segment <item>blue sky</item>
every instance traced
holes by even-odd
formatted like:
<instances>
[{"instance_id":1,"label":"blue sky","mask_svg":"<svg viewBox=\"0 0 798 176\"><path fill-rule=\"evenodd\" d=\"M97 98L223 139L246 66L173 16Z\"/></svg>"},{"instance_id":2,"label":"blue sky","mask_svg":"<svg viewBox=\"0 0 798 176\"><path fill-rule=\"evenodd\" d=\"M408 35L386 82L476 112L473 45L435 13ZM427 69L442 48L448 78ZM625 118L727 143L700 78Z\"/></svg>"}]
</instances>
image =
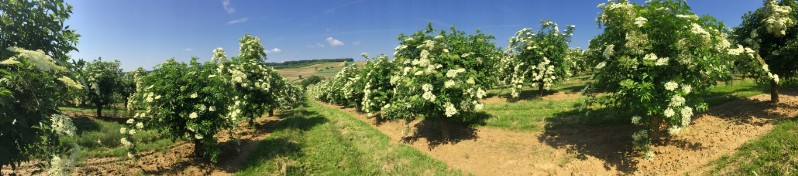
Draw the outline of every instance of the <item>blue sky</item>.
<instances>
[{"instance_id":1,"label":"blue sky","mask_svg":"<svg viewBox=\"0 0 798 176\"><path fill-rule=\"evenodd\" d=\"M371 55L390 54L398 42L395 38L401 33L409 34L422 29L431 21L436 29L447 29L451 24L464 32L473 33L477 28L496 37L495 44L500 47L506 47L508 38L523 27L538 28L540 20L550 19L561 25L577 25L571 46L586 48L588 41L601 32L594 21L600 10L595 6L606 1L498 0L338 0L319 1L297 0L106 0L101 1L67 0L74 8L72 17L67 21L68 25L82 35L77 46L80 51L71 53L72 57L91 60L101 56L104 60L115 59L121 61L123 69L128 71L140 66L149 69L171 57L186 61L193 56L209 61L213 48L223 47L230 57L238 54L238 39L247 33L260 37L267 50L267 62L308 59L349 57L361 60L360 53L366 52ZM761 0L691 0L687 2L698 15L711 15L731 26L739 25L742 14L763 5Z\"/></svg>"}]
</instances>

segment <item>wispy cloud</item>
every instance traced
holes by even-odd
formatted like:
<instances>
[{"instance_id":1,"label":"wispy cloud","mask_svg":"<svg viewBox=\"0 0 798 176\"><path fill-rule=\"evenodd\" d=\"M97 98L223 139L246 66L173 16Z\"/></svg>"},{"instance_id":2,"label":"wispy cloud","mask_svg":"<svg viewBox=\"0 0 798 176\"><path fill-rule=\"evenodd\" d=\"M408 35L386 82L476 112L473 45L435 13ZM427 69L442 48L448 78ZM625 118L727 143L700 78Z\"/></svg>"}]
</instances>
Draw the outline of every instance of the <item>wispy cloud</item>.
<instances>
[{"instance_id":1,"label":"wispy cloud","mask_svg":"<svg viewBox=\"0 0 798 176\"><path fill-rule=\"evenodd\" d=\"M307 45L308 48L323 48L326 46L320 43L316 43L315 45Z\"/></svg>"},{"instance_id":2,"label":"wispy cloud","mask_svg":"<svg viewBox=\"0 0 798 176\"><path fill-rule=\"evenodd\" d=\"M332 37L328 37L326 40L328 44L332 47L336 47L345 45L342 41L335 39Z\"/></svg>"},{"instance_id":3,"label":"wispy cloud","mask_svg":"<svg viewBox=\"0 0 798 176\"><path fill-rule=\"evenodd\" d=\"M357 4L367 1L368 0L358 0L354 1L344 4L343 5L331 8L324 11L321 13L328 14L333 13L337 10L343 8Z\"/></svg>"},{"instance_id":4,"label":"wispy cloud","mask_svg":"<svg viewBox=\"0 0 798 176\"><path fill-rule=\"evenodd\" d=\"M184 51L193 51L193 49L191 48L185 48Z\"/></svg>"},{"instance_id":5,"label":"wispy cloud","mask_svg":"<svg viewBox=\"0 0 798 176\"><path fill-rule=\"evenodd\" d=\"M264 51L268 54L278 53L282 52L282 49L276 48L272 48L274 49L265 49Z\"/></svg>"},{"instance_id":6,"label":"wispy cloud","mask_svg":"<svg viewBox=\"0 0 798 176\"><path fill-rule=\"evenodd\" d=\"M355 41L351 43L355 46L361 45L359 44L363 43L360 41Z\"/></svg>"},{"instance_id":7,"label":"wispy cloud","mask_svg":"<svg viewBox=\"0 0 798 176\"><path fill-rule=\"evenodd\" d=\"M248 18L246 17L242 18L229 21L225 24L230 25L239 23L242 23L248 21Z\"/></svg>"},{"instance_id":8,"label":"wispy cloud","mask_svg":"<svg viewBox=\"0 0 798 176\"><path fill-rule=\"evenodd\" d=\"M230 5L230 0L222 0L222 4L225 11L229 14L231 14L235 13L236 10Z\"/></svg>"}]
</instances>

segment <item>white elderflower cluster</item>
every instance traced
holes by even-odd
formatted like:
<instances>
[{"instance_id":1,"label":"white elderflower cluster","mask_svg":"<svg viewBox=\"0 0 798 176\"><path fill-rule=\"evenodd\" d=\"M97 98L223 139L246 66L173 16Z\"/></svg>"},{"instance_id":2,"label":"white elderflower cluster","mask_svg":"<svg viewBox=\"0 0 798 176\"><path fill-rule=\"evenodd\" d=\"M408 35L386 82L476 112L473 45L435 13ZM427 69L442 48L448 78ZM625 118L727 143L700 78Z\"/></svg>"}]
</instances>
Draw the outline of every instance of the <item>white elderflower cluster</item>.
<instances>
[{"instance_id":1,"label":"white elderflower cluster","mask_svg":"<svg viewBox=\"0 0 798 176\"><path fill-rule=\"evenodd\" d=\"M666 83L665 82L664 86L666 90L673 91L677 89L679 85L677 85L679 84L673 81L670 81Z\"/></svg>"},{"instance_id":2,"label":"white elderflower cluster","mask_svg":"<svg viewBox=\"0 0 798 176\"><path fill-rule=\"evenodd\" d=\"M452 103L448 102L446 102L444 106L445 108L445 113L446 117L451 117L456 114L457 114L457 110Z\"/></svg>"},{"instance_id":3,"label":"white elderflower cluster","mask_svg":"<svg viewBox=\"0 0 798 176\"><path fill-rule=\"evenodd\" d=\"M639 27L643 27L646 24L648 20L646 18L642 17L637 17L636 19L635 17L635 22L633 23Z\"/></svg>"},{"instance_id":4,"label":"white elderflower cluster","mask_svg":"<svg viewBox=\"0 0 798 176\"><path fill-rule=\"evenodd\" d=\"M433 88L431 84L427 83L426 83L422 85L422 89L424 92L422 96L422 98L431 102L434 102L436 98L436 94L435 96L432 92Z\"/></svg>"},{"instance_id":5,"label":"white elderflower cluster","mask_svg":"<svg viewBox=\"0 0 798 176\"><path fill-rule=\"evenodd\" d=\"M6 49L17 54L6 60L2 64L6 65L19 63L18 59L27 59L31 63L39 70L44 72L48 72L52 71L61 72L66 71L66 68L58 65L55 63L54 59L41 50L31 51L33 50L28 50L16 47L10 47Z\"/></svg>"},{"instance_id":6,"label":"white elderflower cluster","mask_svg":"<svg viewBox=\"0 0 798 176\"><path fill-rule=\"evenodd\" d=\"M691 32L701 37L705 42L705 43L709 43L709 41L711 38L712 37L710 33L705 30L701 25L694 23L692 23L691 26Z\"/></svg>"},{"instance_id":7,"label":"white elderflower cluster","mask_svg":"<svg viewBox=\"0 0 798 176\"><path fill-rule=\"evenodd\" d=\"M69 117L59 114L55 114L50 117L51 123L51 127L53 131L59 134L64 134L68 136L74 136L77 129L72 122L72 121Z\"/></svg>"},{"instance_id":8,"label":"white elderflower cluster","mask_svg":"<svg viewBox=\"0 0 798 176\"><path fill-rule=\"evenodd\" d=\"M80 150L80 145L74 144L70 151L68 158L62 158L58 155L53 155L50 161L50 167L47 171L47 174L51 176L67 176L71 174L75 167L77 158Z\"/></svg>"},{"instance_id":9,"label":"white elderflower cluster","mask_svg":"<svg viewBox=\"0 0 798 176\"><path fill-rule=\"evenodd\" d=\"M782 6L777 4L776 0L768 0L766 4L767 8L767 16L764 21L766 25L765 27L767 32L779 37L785 36L787 28L794 26L796 23L794 18L791 14L793 9L789 6L786 5Z\"/></svg>"}]
</instances>

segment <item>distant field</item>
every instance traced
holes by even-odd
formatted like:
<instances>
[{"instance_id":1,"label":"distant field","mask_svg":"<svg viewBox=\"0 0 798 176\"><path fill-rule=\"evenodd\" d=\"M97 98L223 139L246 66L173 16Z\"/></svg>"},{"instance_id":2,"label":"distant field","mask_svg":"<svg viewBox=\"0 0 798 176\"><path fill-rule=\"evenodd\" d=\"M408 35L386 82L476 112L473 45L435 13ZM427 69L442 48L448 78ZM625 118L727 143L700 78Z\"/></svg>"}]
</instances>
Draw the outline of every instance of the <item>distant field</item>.
<instances>
[{"instance_id":1,"label":"distant field","mask_svg":"<svg viewBox=\"0 0 798 176\"><path fill-rule=\"evenodd\" d=\"M325 78L330 78L335 76L344 66L344 62L329 62L325 63L319 63L301 67L293 68L277 68L278 73L290 81L295 81L300 80L299 77L300 75L304 78L311 76L319 76ZM354 63L361 66L366 63L361 61L357 61Z\"/></svg>"}]
</instances>

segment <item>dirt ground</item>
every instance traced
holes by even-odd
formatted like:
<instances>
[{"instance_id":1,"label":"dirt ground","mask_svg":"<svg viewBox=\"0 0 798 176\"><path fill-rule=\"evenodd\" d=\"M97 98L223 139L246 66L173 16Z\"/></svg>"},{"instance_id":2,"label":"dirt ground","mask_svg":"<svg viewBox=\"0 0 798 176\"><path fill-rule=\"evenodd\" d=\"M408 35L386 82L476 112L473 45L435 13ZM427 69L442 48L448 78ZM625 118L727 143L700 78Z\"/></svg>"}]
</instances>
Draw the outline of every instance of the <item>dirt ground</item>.
<instances>
[{"instance_id":1,"label":"dirt ground","mask_svg":"<svg viewBox=\"0 0 798 176\"><path fill-rule=\"evenodd\" d=\"M153 175L231 175L238 171L241 165L247 158L250 152L254 151L259 143L270 133L269 129L274 129L272 126L281 120L275 117L264 117L255 120L258 124L255 131L244 124L239 125L240 130L236 134L240 137L241 141L240 152L235 152L232 142L229 137L228 133L223 132L215 136L219 141L223 153L218 162L220 164L212 164L204 162L192 157L192 153L195 145L187 142L178 142L171 146L169 151L163 152L143 152L139 154L139 160L132 160L125 158L111 157L95 158L91 158L86 161L77 165L72 175L134 175L138 174ZM16 173L20 175L28 175L38 169L34 166L35 162L30 162L23 165ZM10 173L10 168L4 166L2 175L6 175Z\"/></svg>"},{"instance_id":2,"label":"dirt ground","mask_svg":"<svg viewBox=\"0 0 798 176\"><path fill-rule=\"evenodd\" d=\"M551 127L542 132L522 132L484 127L450 127L451 133L447 139L440 136L439 124L426 124L416 121L407 124L402 121L382 121L359 114L353 109L341 109L369 123L398 142L406 142L433 157L446 163L450 166L478 175L617 175L621 174L646 175L702 175L711 169L705 166L725 154L732 153L745 142L759 137L773 129L774 123L782 119L798 115L798 94L794 91L783 93L780 97L781 103L774 106L769 103L769 95L759 95L722 104L694 117L693 123L678 136L654 144L653 149L657 156L653 161L644 160L632 152L631 135L636 129L631 125L618 125L598 127ZM414 135L403 136L406 129L417 129ZM561 98L574 95L554 95Z\"/></svg>"}]
</instances>

